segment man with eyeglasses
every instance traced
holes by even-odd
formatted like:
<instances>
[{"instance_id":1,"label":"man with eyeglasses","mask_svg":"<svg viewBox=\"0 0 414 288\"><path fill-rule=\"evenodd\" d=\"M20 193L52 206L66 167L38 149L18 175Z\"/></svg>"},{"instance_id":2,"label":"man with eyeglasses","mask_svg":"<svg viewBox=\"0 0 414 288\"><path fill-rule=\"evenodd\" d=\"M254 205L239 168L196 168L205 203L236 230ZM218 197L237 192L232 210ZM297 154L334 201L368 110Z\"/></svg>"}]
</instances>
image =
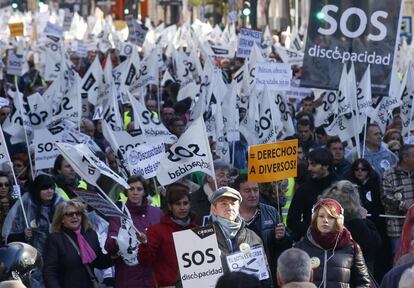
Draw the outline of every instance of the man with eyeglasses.
<instances>
[{"instance_id":1,"label":"man with eyeglasses","mask_svg":"<svg viewBox=\"0 0 414 288\"><path fill-rule=\"evenodd\" d=\"M393 167L384 173L382 184L383 191L382 200L386 214L400 216L404 216L411 205L414 204L414 145L410 144L403 145L399 153L399 161L396 167ZM387 226L387 235L390 237L392 246L392 254L394 255L399 241L405 218L386 218Z\"/></svg>"},{"instance_id":2,"label":"man with eyeglasses","mask_svg":"<svg viewBox=\"0 0 414 288\"><path fill-rule=\"evenodd\" d=\"M259 202L260 196L258 183L250 182L249 183L246 175L242 174L237 177L233 184L233 188L239 191L242 198L239 212L241 217L246 224L246 227L253 231L262 239L265 252L267 256L272 276L276 274L276 261L279 255L285 250L291 247L291 241L286 232L285 227L281 220L280 220L278 211L274 207Z\"/></svg>"},{"instance_id":3,"label":"man with eyeglasses","mask_svg":"<svg viewBox=\"0 0 414 288\"><path fill-rule=\"evenodd\" d=\"M209 217L205 217L210 215L210 203L207 197L210 195L217 189L224 186L229 186L230 180L230 166L224 160L218 159L214 161L215 176L217 183L218 188L215 186L215 182L213 177L206 175L204 179L204 184L196 191L191 194L191 208L192 212L196 214L196 224L201 225L207 223Z\"/></svg>"}]
</instances>

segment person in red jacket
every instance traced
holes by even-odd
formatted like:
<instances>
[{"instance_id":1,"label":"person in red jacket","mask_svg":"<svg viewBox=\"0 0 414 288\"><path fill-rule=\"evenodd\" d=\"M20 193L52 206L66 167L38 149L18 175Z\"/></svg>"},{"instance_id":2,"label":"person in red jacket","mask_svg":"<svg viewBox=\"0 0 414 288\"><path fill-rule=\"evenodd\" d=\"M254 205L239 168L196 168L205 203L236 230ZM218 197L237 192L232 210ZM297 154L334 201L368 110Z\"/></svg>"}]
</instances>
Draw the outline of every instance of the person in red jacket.
<instances>
[{"instance_id":1,"label":"person in red jacket","mask_svg":"<svg viewBox=\"0 0 414 288\"><path fill-rule=\"evenodd\" d=\"M140 264L144 266L150 266L153 270L153 287L166 287L171 286L175 287L176 283L180 279L179 274L178 262L176 256L176 252L172 233L197 227L194 216L190 214L190 196L188 186L176 183L171 185L167 189L167 196L168 210L161 220L161 223L148 228L146 235L141 235L139 239L141 243L138 250L138 259Z\"/></svg>"}]
</instances>

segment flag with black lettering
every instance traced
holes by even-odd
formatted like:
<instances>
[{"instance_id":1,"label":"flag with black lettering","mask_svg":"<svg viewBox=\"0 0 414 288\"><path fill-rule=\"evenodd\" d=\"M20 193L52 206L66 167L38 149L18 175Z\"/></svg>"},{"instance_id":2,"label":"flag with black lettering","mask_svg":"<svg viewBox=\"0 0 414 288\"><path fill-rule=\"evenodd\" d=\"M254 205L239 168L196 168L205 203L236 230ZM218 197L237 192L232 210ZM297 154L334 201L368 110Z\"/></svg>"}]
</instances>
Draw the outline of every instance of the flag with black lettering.
<instances>
[{"instance_id":1,"label":"flag with black lettering","mask_svg":"<svg viewBox=\"0 0 414 288\"><path fill-rule=\"evenodd\" d=\"M402 82L401 87L400 97L401 101L401 108L400 115L402 122L403 127L402 128L401 135L405 136L411 131L411 127L413 119L413 110L412 105L413 107L414 91L414 73L412 64L410 63L408 67Z\"/></svg>"},{"instance_id":2,"label":"flag with black lettering","mask_svg":"<svg viewBox=\"0 0 414 288\"><path fill-rule=\"evenodd\" d=\"M144 133L147 142L155 139L156 140L167 144L171 144L177 142L177 137L170 132L164 125L158 115L155 114L148 110L143 104L138 101L129 93L128 93L131 104L133 108L134 118L134 129L142 129Z\"/></svg>"},{"instance_id":3,"label":"flag with black lettering","mask_svg":"<svg viewBox=\"0 0 414 288\"><path fill-rule=\"evenodd\" d=\"M95 57L94 61L92 63L86 72L82 79L81 87L82 99L82 107L88 106L88 102L92 104L92 105L96 105L99 94L99 86L102 85L103 74L103 70L99 61L99 57Z\"/></svg>"},{"instance_id":4,"label":"flag with black lettering","mask_svg":"<svg viewBox=\"0 0 414 288\"><path fill-rule=\"evenodd\" d=\"M3 124L3 131L11 136L10 140L11 144L15 144L19 143L26 142L26 133L29 140L33 137L33 133L28 114L24 100L23 94L18 91L9 90L8 94L13 100L13 104L11 113L8 117Z\"/></svg>"},{"instance_id":5,"label":"flag with black lettering","mask_svg":"<svg viewBox=\"0 0 414 288\"><path fill-rule=\"evenodd\" d=\"M45 68L45 73L44 77L46 81L53 81L59 78L59 75L62 69L62 43L61 38L51 34L45 36L44 41L44 49L46 63Z\"/></svg>"},{"instance_id":6,"label":"flag with black lettering","mask_svg":"<svg viewBox=\"0 0 414 288\"><path fill-rule=\"evenodd\" d=\"M129 186L125 180L113 171L103 162L96 156L92 153L86 144L79 144L75 145L64 143L55 143L55 145L62 155L68 162L78 175L83 179L92 185L96 186L98 180L101 175L105 175L121 185L126 188L129 188Z\"/></svg>"},{"instance_id":7,"label":"flag with black lettering","mask_svg":"<svg viewBox=\"0 0 414 288\"><path fill-rule=\"evenodd\" d=\"M171 146L171 147L161 159L157 174L157 178L160 184L164 186L172 183L191 173L198 171L202 172L214 177L214 171L213 162L208 139L204 122L202 117L200 117L192 122L188 128L181 136L175 144Z\"/></svg>"},{"instance_id":8,"label":"flag with black lettering","mask_svg":"<svg viewBox=\"0 0 414 288\"><path fill-rule=\"evenodd\" d=\"M372 121L375 121L379 126L382 132L385 133L387 124L388 124L388 120L390 116L390 112L395 108L400 106L401 102L400 101L400 91L401 83L396 72L391 78L391 83L389 97L382 97L375 103L373 103L373 109L368 115Z\"/></svg>"},{"instance_id":9,"label":"flag with black lettering","mask_svg":"<svg viewBox=\"0 0 414 288\"><path fill-rule=\"evenodd\" d=\"M315 127L318 127L325 124L330 124L336 114L338 109L337 92L332 90L325 90L321 93L322 103L322 104L315 109L316 111L315 117L314 121Z\"/></svg>"},{"instance_id":10,"label":"flag with black lettering","mask_svg":"<svg viewBox=\"0 0 414 288\"><path fill-rule=\"evenodd\" d=\"M28 105L30 110L30 116L29 118L33 129L39 129L44 128L51 115L51 108L53 99L44 97L37 92L31 95L27 98Z\"/></svg>"}]
</instances>

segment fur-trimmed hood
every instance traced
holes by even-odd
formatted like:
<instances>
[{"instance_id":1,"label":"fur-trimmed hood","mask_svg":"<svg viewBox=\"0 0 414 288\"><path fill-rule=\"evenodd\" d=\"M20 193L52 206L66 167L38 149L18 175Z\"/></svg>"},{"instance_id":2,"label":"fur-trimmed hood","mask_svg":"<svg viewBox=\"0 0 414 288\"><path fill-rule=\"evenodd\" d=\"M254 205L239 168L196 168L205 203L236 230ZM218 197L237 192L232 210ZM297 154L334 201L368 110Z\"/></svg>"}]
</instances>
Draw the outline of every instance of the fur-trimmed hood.
<instances>
[{"instance_id":1,"label":"fur-trimmed hood","mask_svg":"<svg viewBox=\"0 0 414 288\"><path fill-rule=\"evenodd\" d=\"M331 198L336 200L340 203L344 210L344 214L345 222L356 218L361 218L360 214L361 206L360 198L358 188L348 180L344 180L334 183L332 186L325 190L320 198Z\"/></svg>"}]
</instances>

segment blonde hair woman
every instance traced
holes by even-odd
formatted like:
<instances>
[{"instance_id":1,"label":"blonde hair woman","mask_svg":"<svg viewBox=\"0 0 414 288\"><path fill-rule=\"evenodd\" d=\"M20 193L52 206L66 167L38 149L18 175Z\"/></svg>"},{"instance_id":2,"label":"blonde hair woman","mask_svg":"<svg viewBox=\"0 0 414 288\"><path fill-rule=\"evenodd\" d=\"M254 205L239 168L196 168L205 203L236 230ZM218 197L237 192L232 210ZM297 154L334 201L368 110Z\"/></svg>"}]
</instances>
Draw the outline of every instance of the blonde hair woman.
<instances>
[{"instance_id":1,"label":"blonde hair woman","mask_svg":"<svg viewBox=\"0 0 414 288\"><path fill-rule=\"evenodd\" d=\"M47 241L44 256L44 264L43 275L46 288L67 288L71 287L82 288L89 288L96 287L97 283L93 272L93 268L103 269L111 267L113 263L109 255L103 254L101 250L96 232L92 230L88 220L87 211L84 204L75 200L70 200L59 205L56 209L52 224L51 233Z\"/></svg>"}]
</instances>

